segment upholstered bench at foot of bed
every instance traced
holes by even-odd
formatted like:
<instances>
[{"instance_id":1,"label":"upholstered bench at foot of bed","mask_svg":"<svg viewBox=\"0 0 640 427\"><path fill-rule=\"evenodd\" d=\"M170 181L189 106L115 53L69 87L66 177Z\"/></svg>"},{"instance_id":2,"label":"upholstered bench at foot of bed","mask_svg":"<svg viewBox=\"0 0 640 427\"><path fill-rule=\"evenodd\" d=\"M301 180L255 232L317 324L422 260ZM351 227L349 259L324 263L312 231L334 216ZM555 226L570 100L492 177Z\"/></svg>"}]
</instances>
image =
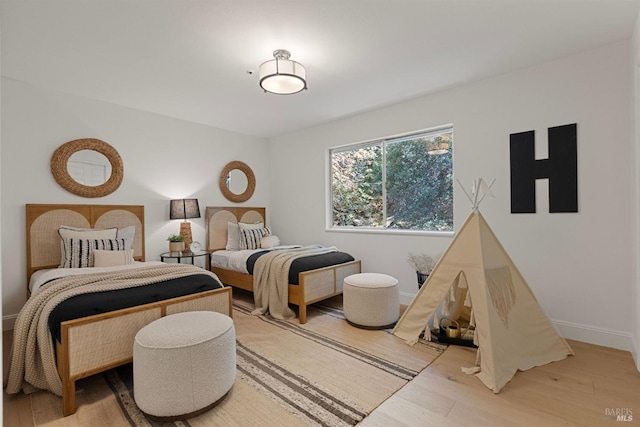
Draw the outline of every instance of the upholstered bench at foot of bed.
<instances>
[{"instance_id":1,"label":"upholstered bench at foot of bed","mask_svg":"<svg viewBox=\"0 0 640 427\"><path fill-rule=\"evenodd\" d=\"M188 418L205 412L223 399L232 387L236 376L236 358L235 331L232 319L220 313L207 311L195 311L169 315L153 322L141 329L136 335L134 343L133 362L134 399L141 411L153 418L168 421Z\"/></svg>"},{"instance_id":2,"label":"upholstered bench at foot of bed","mask_svg":"<svg viewBox=\"0 0 640 427\"><path fill-rule=\"evenodd\" d=\"M344 316L349 323L355 326L368 329L381 329L391 327L399 319L400 311L398 280L389 275L374 273L360 273L348 276L344 279L343 296L343 304Z\"/></svg>"}]
</instances>

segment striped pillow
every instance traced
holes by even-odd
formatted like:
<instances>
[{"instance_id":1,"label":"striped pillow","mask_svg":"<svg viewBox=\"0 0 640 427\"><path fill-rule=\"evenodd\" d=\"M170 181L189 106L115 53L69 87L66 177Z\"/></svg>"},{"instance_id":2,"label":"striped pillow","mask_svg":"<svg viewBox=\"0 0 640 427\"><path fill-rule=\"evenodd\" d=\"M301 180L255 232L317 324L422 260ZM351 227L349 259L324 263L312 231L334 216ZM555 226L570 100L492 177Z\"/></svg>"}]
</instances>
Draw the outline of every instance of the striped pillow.
<instances>
[{"instance_id":1,"label":"striped pillow","mask_svg":"<svg viewBox=\"0 0 640 427\"><path fill-rule=\"evenodd\" d=\"M226 250L232 250L236 251L241 249L241 230L250 229L257 229L264 228L264 223L262 222L252 223L254 224L240 222L236 223L228 222L228 239L226 247Z\"/></svg>"},{"instance_id":2,"label":"striped pillow","mask_svg":"<svg viewBox=\"0 0 640 427\"><path fill-rule=\"evenodd\" d=\"M61 239L61 254L60 267L63 267L67 256L68 249L66 245L69 239L113 239L121 237L125 239L125 236L118 236L118 228L100 229L95 229L72 227L63 225L58 229L58 233Z\"/></svg>"},{"instance_id":3,"label":"striped pillow","mask_svg":"<svg viewBox=\"0 0 640 427\"><path fill-rule=\"evenodd\" d=\"M66 253L64 263L59 267L64 268L81 268L94 266L93 251L96 250L121 251L127 250L125 239L81 239L71 238L66 240L65 245L68 249Z\"/></svg>"},{"instance_id":4,"label":"striped pillow","mask_svg":"<svg viewBox=\"0 0 640 427\"><path fill-rule=\"evenodd\" d=\"M255 229L240 229L240 250L247 250L260 249L261 245L261 240L263 236L271 234L270 229L268 228L259 228Z\"/></svg>"}]
</instances>

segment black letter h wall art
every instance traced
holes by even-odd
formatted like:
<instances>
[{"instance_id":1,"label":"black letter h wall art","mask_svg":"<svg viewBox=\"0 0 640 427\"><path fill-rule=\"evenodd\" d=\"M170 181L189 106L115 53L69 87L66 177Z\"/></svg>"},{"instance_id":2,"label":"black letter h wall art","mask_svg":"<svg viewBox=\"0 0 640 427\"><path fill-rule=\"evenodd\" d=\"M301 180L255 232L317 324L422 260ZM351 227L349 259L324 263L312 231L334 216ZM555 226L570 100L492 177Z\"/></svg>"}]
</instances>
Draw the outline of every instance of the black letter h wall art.
<instances>
[{"instance_id":1,"label":"black letter h wall art","mask_svg":"<svg viewBox=\"0 0 640 427\"><path fill-rule=\"evenodd\" d=\"M536 213L535 180L549 178L549 209L550 213L567 212L578 212L577 173L577 124L566 125L548 128L548 158L535 160L535 134L533 130L510 135L511 200L511 213Z\"/></svg>"}]
</instances>

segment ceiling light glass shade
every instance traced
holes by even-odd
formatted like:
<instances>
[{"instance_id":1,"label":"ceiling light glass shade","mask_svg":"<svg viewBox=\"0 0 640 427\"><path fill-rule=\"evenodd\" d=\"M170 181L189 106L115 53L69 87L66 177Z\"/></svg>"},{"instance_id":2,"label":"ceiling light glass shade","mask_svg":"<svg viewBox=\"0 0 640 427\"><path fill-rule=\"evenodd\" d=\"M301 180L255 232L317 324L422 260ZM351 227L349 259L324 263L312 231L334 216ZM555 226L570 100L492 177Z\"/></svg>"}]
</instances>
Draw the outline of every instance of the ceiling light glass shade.
<instances>
[{"instance_id":1,"label":"ceiling light glass shade","mask_svg":"<svg viewBox=\"0 0 640 427\"><path fill-rule=\"evenodd\" d=\"M276 94L294 94L306 89L306 71L303 65L297 62L289 60L290 54L287 50L276 50L273 53L275 59L267 61L260 65L259 70L259 82L264 91Z\"/></svg>"}]
</instances>

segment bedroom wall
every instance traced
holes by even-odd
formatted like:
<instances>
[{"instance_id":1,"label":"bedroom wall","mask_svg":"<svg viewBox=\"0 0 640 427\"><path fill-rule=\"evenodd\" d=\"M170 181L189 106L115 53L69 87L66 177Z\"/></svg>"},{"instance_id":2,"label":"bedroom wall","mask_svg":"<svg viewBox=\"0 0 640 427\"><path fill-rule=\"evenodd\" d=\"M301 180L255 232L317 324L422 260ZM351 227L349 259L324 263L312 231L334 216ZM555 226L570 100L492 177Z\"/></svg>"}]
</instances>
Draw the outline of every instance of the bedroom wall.
<instances>
[{"instance_id":1,"label":"bedroom wall","mask_svg":"<svg viewBox=\"0 0 640 427\"><path fill-rule=\"evenodd\" d=\"M326 207L327 151L331 147L453 123L455 141L454 176L468 186L474 178L496 179L493 189L496 198L487 198L481 205L482 212L524 276L544 309L565 337L630 350L633 319L632 297L635 284L631 211L634 205L631 121L631 42L623 42L451 89L270 140L272 228L283 241L335 245L362 260L364 271L389 273L399 279L402 301L407 304L417 291L415 272L405 262L409 251L440 255L450 242L451 237L331 232L325 230ZM536 130L536 158L547 158L547 128L577 122L578 133L579 213L548 214L548 185L538 180L538 212L534 214L510 214L509 134L517 132ZM470 206L460 189L455 187L454 225L459 228L470 212Z\"/></svg>"},{"instance_id":2,"label":"bedroom wall","mask_svg":"<svg viewBox=\"0 0 640 427\"><path fill-rule=\"evenodd\" d=\"M634 170L635 174L634 184L635 202L634 209L632 212L635 242L634 247L634 277L635 281L633 289L633 295L632 300L633 304L632 343L632 353L638 370L640 370L640 12L636 20L632 41L632 66L634 94L632 107L633 115L632 131L634 144L633 145L635 155L633 157L635 164Z\"/></svg>"},{"instance_id":3,"label":"bedroom wall","mask_svg":"<svg viewBox=\"0 0 640 427\"><path fill-rule=\"evenodd\" d=\"M127 204L141 204L145 206L146 260L159 260L159 254L168 250L167 235L179 232L179 220L169 221L169 200L173 198L199 198L202 218L191 220L194 239L205 245L204 206L231 206L218 189L219 174L227 162L238 159L250 165L257 178L256 192L246 205L269 206L268 146L265 140L66 94L50 91L13 80L2 78L2 113L1 204L3 329L11 328L16 315L26 300L25 203ZM53 150L67 141L86 137L100 138L116 148L124 161L124 179L120 188L109 196L93 199L83 198L67 192L53 180L49 164Z\"/></svg>"}]
</instances>

